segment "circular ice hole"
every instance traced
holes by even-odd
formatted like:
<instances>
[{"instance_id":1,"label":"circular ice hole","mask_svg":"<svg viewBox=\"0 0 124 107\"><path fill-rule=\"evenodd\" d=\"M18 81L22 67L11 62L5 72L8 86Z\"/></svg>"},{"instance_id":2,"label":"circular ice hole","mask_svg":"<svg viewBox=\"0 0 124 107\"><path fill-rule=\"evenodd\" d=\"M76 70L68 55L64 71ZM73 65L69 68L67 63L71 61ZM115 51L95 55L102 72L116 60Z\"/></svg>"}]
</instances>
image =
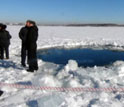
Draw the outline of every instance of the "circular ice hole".
<instances>
[{"instance_id":1,"label":"circular ice hole","mask_svg":"<svg viewBox=\"0 0 124 107\"><path fill-rule=\"evenodd\" d=\"M75 60L78 64L79 66L86 67L100 66L104 66L109 65L116 61L120 60L123 61L124 59L124 52L122 51L115 51L103 49L83 49L77 48L69 49L65 49L51 48L53 49L49 49L39 50L38 53L38 58L44 60L42 61L51 62L56 64L60 64L65 65L67 64L69 60Z\"/></svg>"}]
</instances>

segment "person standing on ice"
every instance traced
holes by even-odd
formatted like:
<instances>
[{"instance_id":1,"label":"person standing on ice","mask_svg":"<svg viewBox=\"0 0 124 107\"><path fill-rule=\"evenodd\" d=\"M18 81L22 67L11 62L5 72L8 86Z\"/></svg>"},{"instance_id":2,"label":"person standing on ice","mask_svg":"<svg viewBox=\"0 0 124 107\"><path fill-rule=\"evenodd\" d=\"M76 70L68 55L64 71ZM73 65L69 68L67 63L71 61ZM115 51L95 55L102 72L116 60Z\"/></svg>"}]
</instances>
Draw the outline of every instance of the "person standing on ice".
<instances>
[{"instance_id":1,"label":"person standing on ice","mask_svg":"<svg viewBox=\"0 0 124 107\"><path fill-rule=\"evenodd\" d=\"M33 21L29 21L28 34L27 32L26 42L26 46L28 53L28 59L29 69L26 70L29 72L34 72L34 70L38 70L37 55L37 45L38 33L38 29L35 22Z\"/></svg>"},{"instance_id":2,"label":"person standing on ice","mask_svg":"<svg viewBox=\"0 0 124 107\"><path fill-rule=\"evenodd\" d=\"M0 25L0 52L1 56L0 59L4 59L4 50L6 53L6 59L9 59L9 48L11 36L7 30L6 32L6 27L8 26L1 24Z\"/></svg>"},{"instance_id":3,"label":"person standing on ice","mask_svg":"<svg viewBox=\"0 0 124 107\"><path fill-rule=\"evenodd\" d=\"M29 20L25 23L27 24L23 27L21 29L19 33L19 38L20 38L22 42L21 51L21 65L24 67L26 67L25 60L26 62L27 51L26 44L26 40L28 32L28 29L30 25L30 20Z\"/></svg>"},{"instance_id":4,"label":"person standing on ice","mask_svg":"<svg viewBox=\"0 0 124 107\"><path fill-rule=\"evenodd\" d=\"M9 39L6 39L5 43L6 41L4 49L6 54L6 59L9 59L9 50L10 40L12 37L8 31L6 30L7 26L5 25L3 25L2 28L4 31L5 32L7 33L7 38Z\"/></svg>"}]
</instances>

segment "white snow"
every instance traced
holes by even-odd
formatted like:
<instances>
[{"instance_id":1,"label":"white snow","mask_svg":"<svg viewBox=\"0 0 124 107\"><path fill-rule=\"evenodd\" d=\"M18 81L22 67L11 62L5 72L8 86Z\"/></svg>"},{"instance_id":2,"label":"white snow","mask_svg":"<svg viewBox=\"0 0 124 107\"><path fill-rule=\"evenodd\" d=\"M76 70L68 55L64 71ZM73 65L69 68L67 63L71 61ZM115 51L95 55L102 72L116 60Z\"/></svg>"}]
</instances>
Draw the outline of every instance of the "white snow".
<instances>
[{"instance_id":1,"label":"white snow","mask_svg":"<svg viewBox=\"0 0 124 107\"><path fill-rule=\"evenodd\" d=\"M26 72L25 68L21 67L20 62L20 58L21 42L18 36L19 29L23 26L8 26L8 30L9 30L12 37L10 49L10 59L8 60L0 61L0 82L11 83L15 83L27 85L45 86L66 87L82 87L86 88L87 87L91 88L95 87L96 88L113 87L117 88L119 87L123 88L124 84L124 61L117 61L112 65L108 67L96 67L98 66L83 68L78 66L77 61L69 60L67 65L62 67L53 63L44 62L40 59L38 60L39 66L39 70L34 73L30 73ZM24 89L19 89L7 87L0 87L5 92L0 98L0 107L109 107L124 107L124 92L85 92L87 93L82 92L78 93L68 92L51 92L34 90ZM124 46L124 27L60 27L39 26L39 32L38 49L41 49L55 47L63 47L68 48L79 47L79 46L83 47L87 47L89 46L93 48L103 48L123 50Z\"/></svg>"}]
</instances>

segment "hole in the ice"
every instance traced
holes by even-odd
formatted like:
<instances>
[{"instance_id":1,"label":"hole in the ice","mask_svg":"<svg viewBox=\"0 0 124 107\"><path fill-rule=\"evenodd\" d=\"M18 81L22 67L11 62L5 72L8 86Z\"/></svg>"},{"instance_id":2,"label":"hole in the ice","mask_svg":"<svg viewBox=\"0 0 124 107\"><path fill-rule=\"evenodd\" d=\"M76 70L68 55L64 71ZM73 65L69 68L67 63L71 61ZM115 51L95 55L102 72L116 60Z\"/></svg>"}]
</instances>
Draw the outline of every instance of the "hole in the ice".
<instances>
[{"instance_id":1,"label":"hole in the ice","mask_svg":"<svg viewBox=\"0 0 124 107\"><path fill-rule=\"evenodd\" d=\"M68 60L76 60L79 66L88 67L92 67L96 65L97 66L104 66L109 65L116 61L120 60L124 60L124 52L122 51L121 51L103 50L105 49L101 50L95 49L78 49L80 48L74 49L61 49L53 48L55 49L51 49L39 50L38 53L38 58L44 60L42 61L51 62L57 64L61 64L66 65L68 62Z\"/></svg>"}]
</instances>

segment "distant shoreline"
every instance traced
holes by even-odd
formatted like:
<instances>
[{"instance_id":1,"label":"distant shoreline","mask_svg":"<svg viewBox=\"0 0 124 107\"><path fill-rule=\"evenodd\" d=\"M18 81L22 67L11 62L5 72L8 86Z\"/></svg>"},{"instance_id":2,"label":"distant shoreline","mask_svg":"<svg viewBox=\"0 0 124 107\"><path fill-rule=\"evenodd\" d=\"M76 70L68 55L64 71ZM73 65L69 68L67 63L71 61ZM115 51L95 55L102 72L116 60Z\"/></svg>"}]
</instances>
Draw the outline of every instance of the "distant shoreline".
<instances>
[{"instance_id":1,"label":"distant shoreline","mask_svg":"<svg viewBox=\"0 0 124 107\"><path fill-rule=\"evenodd\" d=\"M87 26L92 27L124 27L124 24L118 24L106 23L103 23L99 24L36 24L39 26L59 26L72 27L89 27ZM22 26L26 24L23 23L6 23L4 24L11 25L17 25L15 26L21 25Z\"/></svg>"},{"instance_id":2,"label":"distant shoreline","mask_svg":"<svg viewBox=\"0 0 124 107\"><path fill-rule=\"evenodd\" d=\"M73 26L84 27L82 26L86 27L85 26L98 27L124 27L124 25L118 24L70 24L65 26Z\"/></svg>"}]
</instances>

